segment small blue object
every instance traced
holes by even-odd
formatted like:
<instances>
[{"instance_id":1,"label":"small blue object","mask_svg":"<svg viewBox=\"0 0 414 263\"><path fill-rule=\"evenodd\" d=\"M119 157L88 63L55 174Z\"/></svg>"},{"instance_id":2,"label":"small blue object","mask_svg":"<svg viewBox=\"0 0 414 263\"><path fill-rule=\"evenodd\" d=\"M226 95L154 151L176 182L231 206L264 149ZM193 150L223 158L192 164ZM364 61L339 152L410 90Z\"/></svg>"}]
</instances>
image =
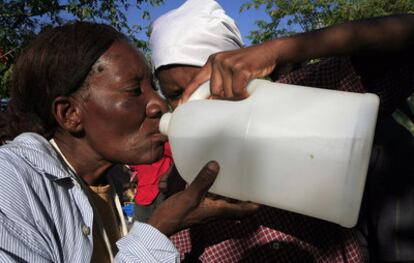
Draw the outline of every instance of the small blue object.
<instances>
[{"instance_id":1,"label":"small blue object","mask_svg":"<svg viewBox=\"0 0 414 263\"><path fill-rule=\"evenodd\" d=\"M132 203L129 203L125 204L122 208L123 212L125 215L125 216L129 217L133 217L134 215L134 204Z\"/></svg>"}]
</instances>

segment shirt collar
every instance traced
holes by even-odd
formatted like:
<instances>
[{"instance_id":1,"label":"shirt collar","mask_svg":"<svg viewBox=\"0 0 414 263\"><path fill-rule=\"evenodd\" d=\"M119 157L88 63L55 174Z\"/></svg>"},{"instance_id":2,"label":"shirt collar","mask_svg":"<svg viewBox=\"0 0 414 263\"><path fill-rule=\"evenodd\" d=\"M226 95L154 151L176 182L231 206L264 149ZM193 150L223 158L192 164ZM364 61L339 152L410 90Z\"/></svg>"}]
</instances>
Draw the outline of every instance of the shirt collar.
<instances>
[{"instance_id":1,"label":"shirt collar","mask_svg":"<svg viewBox=\"0 0 414 263\"><path fill-rule=\"evenodd\" d=\"M52 181L71 178L75 178L75 176L69 167L66 166L63 159L46 139L38 134L34 133L23 133L17 137L5 147L10 147L10 149L18 154L18 155L23 157L34 169L43 174Z\"/></svg>"}]
</instances>

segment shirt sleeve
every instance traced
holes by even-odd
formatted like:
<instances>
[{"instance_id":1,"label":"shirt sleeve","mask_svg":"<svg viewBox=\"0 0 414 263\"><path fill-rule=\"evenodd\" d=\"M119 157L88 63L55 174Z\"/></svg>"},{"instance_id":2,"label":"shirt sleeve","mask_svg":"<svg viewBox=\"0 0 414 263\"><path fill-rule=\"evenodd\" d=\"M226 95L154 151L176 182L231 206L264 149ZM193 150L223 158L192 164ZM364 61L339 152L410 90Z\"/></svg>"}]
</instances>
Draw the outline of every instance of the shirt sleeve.
<instances>
[{"instance_id":1,"label":"shirt sleeve","mask_svg":"<svg viewBox=\"0 0 414 263\"><path fill-rule=\"evenodd\" d=\"M153 263L160 262L178 262L180 261L178 252L170 240L155 228L147 224L135 222L129 234L117 242L117 244L119 251L115 258L115 262L124 262L122 263L137 262Z\"/></svg>"}]
</instances>

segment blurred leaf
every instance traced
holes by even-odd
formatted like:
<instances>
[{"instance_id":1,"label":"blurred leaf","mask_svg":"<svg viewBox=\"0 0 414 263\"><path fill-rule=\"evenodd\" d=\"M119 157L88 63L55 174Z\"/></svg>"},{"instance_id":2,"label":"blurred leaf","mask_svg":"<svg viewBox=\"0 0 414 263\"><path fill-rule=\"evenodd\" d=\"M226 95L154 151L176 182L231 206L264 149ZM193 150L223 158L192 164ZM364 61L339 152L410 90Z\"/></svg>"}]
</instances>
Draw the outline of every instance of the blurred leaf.
<instances>
[{"instance_id":1,"label":"blurred leaf","mask_svg":"<svg viewBox=\"0 0 414 263\"><path fill-rule=\"evenodd\" d=\"M11 66L7 68L6 69L5 65L1 65L3 66L0 66L0 70L3 72L1 76L0 77L0 98L6 98L10 97L9 88L11 80L12 73L13 71L13 67ZM4 69L4 73L3 71Z\"/></svg>"},{"instance_id":2,"label":"blurred leaf","mask_svg":"<svg viewBox=\"0 0 414 263\"><path fill-rule=\"evenodd\" d=\"M407 100L407 104L412 114L414 115L414 95L411 95Z\"/></svg>"},{"instance_id":3,"label":"blurred leaf","mask_svg":"<svg viewBox=\"0 0 414 263\"><path fill-rule=\"evenodd\" d=\"M143 10L142 17L144 19L149 19L150 17L149 11L145 10L144 12Z\"/></svg>"},{"instance_id":4,"label":"blurred leaf","mask_svg":"<svg viewBox=\"0 0 414 263\"><path fill-rule=\"evenodd\" d=\"M404 127L414 136L414 124L406 114L399 110L396 110L392 115L393 117L397 122L398 123Z\"/></svg>"}]
</instances>

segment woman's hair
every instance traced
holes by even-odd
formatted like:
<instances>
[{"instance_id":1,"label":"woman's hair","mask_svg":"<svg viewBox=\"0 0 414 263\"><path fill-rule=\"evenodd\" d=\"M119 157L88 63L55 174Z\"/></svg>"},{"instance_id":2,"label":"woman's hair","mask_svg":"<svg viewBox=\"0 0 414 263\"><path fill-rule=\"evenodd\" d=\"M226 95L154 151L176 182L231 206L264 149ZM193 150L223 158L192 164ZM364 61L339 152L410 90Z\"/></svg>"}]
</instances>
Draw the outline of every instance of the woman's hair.
<instances>
[{"instance_id":1,"label":"woman's hair","mask_svg":"<svg viewBox=\"0 0 414 263\"><path fill-rule=\"evenodd\" d=\"M0 144L6 140L10 140L22 132L36 132L47 138L52 137L58 125L52 111L52 105L57 96L67 96L75 92L83 86L85 80L93 65L98 59L116 40L127 40L125 36L110 26L106 25L84 22L79 22L54 28L47 29L39 34L20 55L14 67L12 82L11 98L7 112L0 116Z\"/></svg>"}]
</instances>

